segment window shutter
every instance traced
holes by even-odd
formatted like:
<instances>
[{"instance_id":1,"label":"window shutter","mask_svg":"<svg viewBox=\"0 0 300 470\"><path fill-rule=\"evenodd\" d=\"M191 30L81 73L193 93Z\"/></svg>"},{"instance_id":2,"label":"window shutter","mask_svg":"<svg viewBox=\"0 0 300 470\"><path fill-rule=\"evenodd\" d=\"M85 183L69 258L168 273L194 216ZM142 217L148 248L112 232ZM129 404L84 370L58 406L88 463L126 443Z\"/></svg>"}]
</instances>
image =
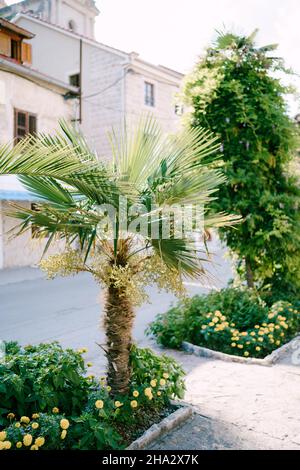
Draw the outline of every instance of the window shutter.
<instances>
[{"instance_id":1,"label":"window shutter","mask_svg":"<svg viewBox=\"0 0 300 470\"><path fill-rule=\"evenodd\" d=\"M32 62L32 48L31 44L29 44L22 42L22 63L31 64Z\"/></svg>"},{"instance_id":2,"label":"window shutter","mask_svg":"<svg viewBox=\"0 0 300 470\"><path fill-rule=\"evenodd\" d=\"M37 120L35 115L29 115L29 134L35 134L37 130Z\"/></svg>"},{"instance_id":3,"label":"window shutter","mask_svg":"<svg viewBox=\"0 0 300 470\"><path fill-rule=\"evenodd\" d=\"M11 53L10 42L10 38L0 33L0 54L5 56L10 57Z\"/></svg>"}]
</instances>

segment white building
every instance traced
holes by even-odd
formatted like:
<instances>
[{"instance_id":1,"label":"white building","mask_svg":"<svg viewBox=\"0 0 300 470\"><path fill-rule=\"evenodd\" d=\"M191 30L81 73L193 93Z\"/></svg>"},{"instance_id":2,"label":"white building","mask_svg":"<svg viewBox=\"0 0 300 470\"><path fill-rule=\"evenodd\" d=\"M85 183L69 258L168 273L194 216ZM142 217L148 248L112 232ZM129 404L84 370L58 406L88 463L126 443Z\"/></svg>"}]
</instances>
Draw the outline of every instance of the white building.
<instances>
[{"instance_id":1,"label":"white building","mask_svg":"<svg viewBox=\"0 0 300 470\"><path fill-rule=\"evenodd\" d=\"M19 3L9 6L0 7L0 16L11 20L16 27L32 32L30 39L31 46L24 37L19 64L12 55L12 51L1 40L1 27L0 31L0 142L7 142L16 136L16 110L20 110L26 123L26 129L19 127L21 133L37 130L51 132L57 127L57 122L60 117L80 121L82 129L92 149L96 151L100 158L110 159L111 154L107 132L117 128L125 122L136 123L142 115L150 113L154 115L166 133L175 133L180 125L180 113L175 98L180 89L183 75L173 70L145 62L136 52L128 53L94 41L94 22L98 12L93 0L25 0ZM43 248L28 234L8 242L7 229L11 228L13 221L3 217L0 222L0 268L33 264L38 262ZM0 177L0 197L2 209L8 199L23 201L22 204L30 204L28 196L17 183ZM65 100L65 96L76 93L79 86L81 99ZM3 58L1 46L9 57ZM29 122L35 123L33 129L29 129Z\"/></svg>"},{"instance_id":2,"label":"white building","mask_svg":"<svg viewBox=\"0 0 300 470\"><path fill-rule=\"evenodd\" d=\"M91 146L101 158L110 158L110 151L107 133L112 127L117 128L125 119L130 122L138 120L142 114L151 113L156 117L164 131L168 133L176 132L180 123L180 113L175 104L176 95L180 89L183 75L175 71L148 63L141 59L137 53L127 53L98 42L92 39L93 34L86 34L84 29L78 25L74 28L68 27L68 21L74 17L78 7L85 8L86 19L90 18L91 10L96 17L98 12L89 0L57 0L63 5L68 4L68 10L61 8L61 14L56 21L47 13L33 15L31 11L38 3L53 4L56 0L27 0L1 10L0 14L12 17L12 22L33 32L36 36L32 41L33 46L32 63L34 68L65 82L81 85L82 98L81 103L82 128ZM79 109L76 116L79 120ZM72 17L71 8L74 13Z\"/></svg>"},{"instance_id":3,"label":"white building","mask_svg":"<svg viewBox=\"0 0 300 470\"><path fill-rule=\"evenodd\" d=\"M11 58L13 51L29 51L28 46L24 49L22 45L24 40L29 40L33 37L31 33L14 25L0 19L0 144L16 141L29 132L39 131L53 133L58 126L58 119L63 118L70 121L73 117L74 100L78 93L78 89L30 68L21 59ZM44 244L32 237L30 231L17 238L12 238L10 231L18 222L4 215L3 211L9 209L9 201L13 201L30 208L33 201L29 194L23 188L16 178L9 176L0 176L0 268L17 266L30 265L38 262L42 253ZM11 41L16 41L12 46Z\"/></svg>"},{"instance_id":4,"label":"white building","mask_svg":"<svg viewBox=\"0 0 300 470\"><path fill-rule=\"evenodd\" d=\"M93 0L24 0L18 3L9 6L5 5L5 0L0 0L0 15L7 19L11 20L17 13L26 12L51 23L73 31L93 39L95 18L99 13Z\"/></svg>"}]
</instances>

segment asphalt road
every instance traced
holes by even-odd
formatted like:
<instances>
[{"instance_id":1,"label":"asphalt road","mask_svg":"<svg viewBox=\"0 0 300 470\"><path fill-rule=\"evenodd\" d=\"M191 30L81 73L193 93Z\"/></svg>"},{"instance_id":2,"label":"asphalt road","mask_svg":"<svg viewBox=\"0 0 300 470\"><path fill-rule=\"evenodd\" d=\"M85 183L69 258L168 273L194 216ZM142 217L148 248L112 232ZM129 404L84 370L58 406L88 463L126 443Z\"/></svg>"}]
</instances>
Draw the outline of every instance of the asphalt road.
<instances>
[{"instance_id":1,"label":"asphalt road","mask_svg":"<svg viewBox=\"0 0 300 470\"><path fill-rule=\"evenodd\" d=\"M82 274L72 277L48 280L35 268L25 268L17 270L5 270L0 272L0 340L16 340L23 344L35 344L41 342L59 341L63 347L79 348L84 346L88 348L87 359L98 364L97 370L104 368L104 359L98 344L103 344L105 340L102 326L103 296L103 290L97 285L89 274ZM146 326L153 320L157 313L165 312L176 299L171 295L164 292L158 292L156 288L148 287L151 303L147 303L138 309L134 329L134 338L139 345L147 345L147 340L144 334ZM220 287L224 285L230 276L230 264L222 259L224 250L217 246L215 252L215 268L210 268L215 277L214 283L209 285L191 284L187 286L191 294L206 292L213 286Z\"/></svg>"}]
</instances>

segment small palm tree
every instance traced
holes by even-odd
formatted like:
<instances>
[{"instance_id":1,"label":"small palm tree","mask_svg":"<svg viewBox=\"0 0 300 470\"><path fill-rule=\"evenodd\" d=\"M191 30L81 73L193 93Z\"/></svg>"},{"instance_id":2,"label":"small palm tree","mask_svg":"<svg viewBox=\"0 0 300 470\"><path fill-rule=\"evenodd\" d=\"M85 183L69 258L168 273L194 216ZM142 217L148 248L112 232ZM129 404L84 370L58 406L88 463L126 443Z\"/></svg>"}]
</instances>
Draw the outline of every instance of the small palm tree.
<instances>
[{"instance_id":1,"label":"small palm tree","mask_svg":"<svg viewBox=\"0 0 300 470\"><path fill-rule=\"evenodd\" d=\"M107 342L105 349L108 362L108 382L114 395L127 393L131 373L129 362L134 316L134 306L145 299L144 287L154 281L161 287L182 292L182 281L186 278L199 278L205 274L202 260L192 236L196 228L191 224L188 232L175 236L176 226L182 205L191 209L195 204L203 209L201 215L205 215L203 230L235 223L237 218L222 214L212 215L207 214L207 206L224 178L220 171L213 167L213 155L219 145L209 132L202 130L191 130L183 132L175 137L164 137L154 119L145 118L135 130L129 132L125 126L118 137L113 131L110 136L113 155L112 165L100 163L79 132L62 122L60 131L54 136L44 135L28 136L14 146L6 145L0 147L0 174L15 174L39 201L34 210L14 206L9 215L20 219L19 234L33 227L40 237L48 237L45 251L54 240L65 239L66 250L61 254L50 257L41 263L50 276L88 271L106 288L105 323ZM164 237L161 228L166 219L166 208L175 205L173 217L169 217L169 237ZM127 221L124 226L124 214Z\"/></svg>"}]
</instances>

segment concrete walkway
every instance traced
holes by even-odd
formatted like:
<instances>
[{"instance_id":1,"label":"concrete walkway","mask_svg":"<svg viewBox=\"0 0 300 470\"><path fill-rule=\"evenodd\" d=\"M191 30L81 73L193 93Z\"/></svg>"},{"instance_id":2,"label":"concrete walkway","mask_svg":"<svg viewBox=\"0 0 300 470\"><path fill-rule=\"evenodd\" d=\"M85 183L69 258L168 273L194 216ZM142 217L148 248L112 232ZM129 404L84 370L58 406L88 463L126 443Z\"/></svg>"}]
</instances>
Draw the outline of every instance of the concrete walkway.
<instances>
[{"instance_id":1,"label":"concrete walkway","mask_svg":"<svg viewBox=\"0 0 300 470\"><path fill-rule=\"evenodd\" d=\"M163 438L154 445L152 449L268 449L300 449L300 367L282 363L270 367L224 362L216 360L204 359L176 351L166 350L168 354L172 355L184 368L187 373L185 401L195 406L196 413L193 419L184 426ZM157 350L157 346L151 345Z\"/></svg>"}]
</instances>

